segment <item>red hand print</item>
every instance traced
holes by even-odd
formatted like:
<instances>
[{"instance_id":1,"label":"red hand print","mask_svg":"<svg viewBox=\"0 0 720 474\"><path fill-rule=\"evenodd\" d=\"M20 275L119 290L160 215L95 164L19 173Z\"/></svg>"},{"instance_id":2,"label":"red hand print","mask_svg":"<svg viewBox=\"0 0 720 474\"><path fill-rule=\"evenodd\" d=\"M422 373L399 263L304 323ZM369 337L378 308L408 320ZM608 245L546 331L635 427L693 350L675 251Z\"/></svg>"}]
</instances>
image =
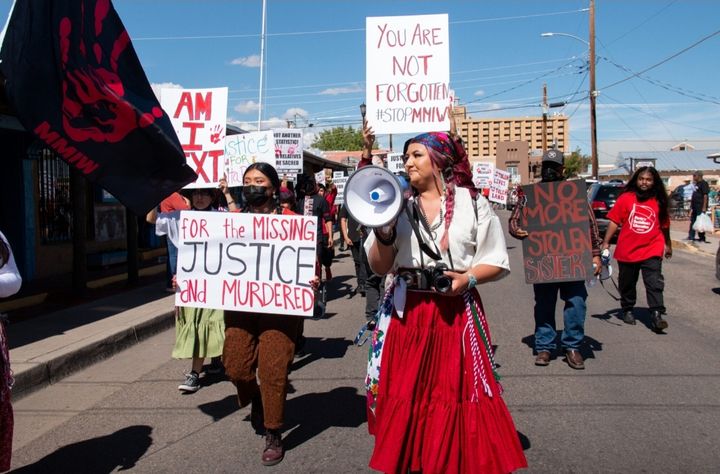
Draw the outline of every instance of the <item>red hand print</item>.
<instances>
[{"instance_id":1,"label":"red hand print","mask_svg":"<svg viewBox=\"0 0 720 474\"><path fill-rule=\"evenodd\" d=\"M216 144L221 141L224 137L224 131L222 125L218 124L212 128L210 136L210 141L214 144Z\"/></svg>"},{"instance_id":2,"label":"red hand print","mask_svg":"<svg viewBox=\"0 0 720 474\"><path fill-rule=\"evenodd\" d=\"M136 128L148 126L163 115L161 107L154 107L150 113L138 114L133 107L125 98L125 89L121 78L118 73L118 60L130 44L129 36L124 29L112 43L112 48L109 55L101 43L104 22L110 12L110 0L98 0L93 2L95 6L92 24L94 29L92 35L83 35L83 30L88 23L83 16L79 25L73 25L68 17L62 19L59 26L60 48L62 67L65 74L63 80L63 126L69 137L78 142L90 140L98 142L119 142ZM69 52L77 49L79 58L71 58ZM85 44L89 37L96 38L93 44ZM71 39L74 26L79 30ZM83 1L82 11L85 16L85 2ZM71 44L75 37L80 44Z\"/></svg>"},{"instance_id":3,"label":"red hand print","mask_svg":"<svg viewBox=\"0 0 720 474\"><path fill-rule=\"evenodd\" d=\"M278 158L282 155L282 149L279 145L275 145L275 157Z\"/></svg>"}]
</instances>

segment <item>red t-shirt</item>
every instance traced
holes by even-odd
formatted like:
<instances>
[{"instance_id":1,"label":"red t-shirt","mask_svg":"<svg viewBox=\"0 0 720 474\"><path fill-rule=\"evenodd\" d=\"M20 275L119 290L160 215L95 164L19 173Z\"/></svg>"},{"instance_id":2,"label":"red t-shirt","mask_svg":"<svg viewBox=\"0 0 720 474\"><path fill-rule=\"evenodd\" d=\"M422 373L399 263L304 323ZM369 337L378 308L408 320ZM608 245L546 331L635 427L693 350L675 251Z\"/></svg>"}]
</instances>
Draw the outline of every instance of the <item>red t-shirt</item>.
<instances>
[{"instance_id":1,"label":"red t-shirt","mask_svg":"<svg viewBox=\"0 0 720 474\"><path fill-rule=\"evenodd\" d=\"M625 192L620 195L616 203L607 215L608 219L621 226L621 228L614 255L616 260L624 262L640 262L652 257L663 257L665 248L665 239L661 229L668 229L670 225L669 218L664 222L659 221L659 209L657 200L653 198L640 202L634 192Z\"/></svg>"},{"instance_id":2,"label":"red t-shirt","mask_svg":"<svg viewBox=\"0 0 720 474\"><path fill-rule=\"evenodd\" d=\"M178 193L174 192L160 203L160 207L161 211L165 213L180 210L190 210L191 208L186 202L184 198Z\"/></svg>"}]
</instances>

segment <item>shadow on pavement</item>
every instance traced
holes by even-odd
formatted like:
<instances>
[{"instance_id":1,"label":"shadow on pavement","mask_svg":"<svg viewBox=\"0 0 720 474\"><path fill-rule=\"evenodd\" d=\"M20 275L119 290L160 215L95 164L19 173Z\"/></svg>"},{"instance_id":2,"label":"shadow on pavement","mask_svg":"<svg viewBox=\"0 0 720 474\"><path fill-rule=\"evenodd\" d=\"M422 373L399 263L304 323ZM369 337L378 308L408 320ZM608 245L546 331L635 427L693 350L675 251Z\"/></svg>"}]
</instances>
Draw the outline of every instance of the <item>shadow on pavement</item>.
<instances>
[{"instance_id":1,"label":"shadow on pavement","mask_svg":"<svg viewBox=\"0 0 720 474\"><path fill-rule=\"evenodd\" d=\"M218 421L239 410L238 398L233 394L222 399L198 405L198 409L203 413L212 417L214 422Z\"/></svg>"},{"instance_id":2,"label":"shadow on pavement","mask_svg":"<svg viewBox=\"0 0 720 474\"><path fill-rule=\"evenodd\" d=\"M529 438L521 432L520 431L516 431L520 441L523 451L528 451L531 447L531 443Z\"/></svg>"},{"instance_id":3,"label":"shadow on pavement","mask_svg":"<svg viewBox=\"0 0 720 474\"><path fill-rule=\"evenodd\" d=\"M132 469L140 458L152 444L152 427L144 425L135 425L117 431L109 435L95 438L71 444L60 448L36 462L22 467L13 471L15 473L108 473L113 472L118 468L122 470Z\"/></svg>"},{"instance_id":4,"label":"shadow on pavement","mask_svg":"<svg viewBox=\"0 0 720 474\"><path fill-rule=\"evenodd\" d=\"M589 336L585 335L580 347L579 351L584 359L588 359L595 358L595 352L603 351L603 343ZM554 360L559 357L564 357L564 352L560 349L562 346L561 342L562 331L558 331L555 342L557 349L551 353L551 360ZM532 350L534 355L536 354L535 349L535 341L534 334L522 337L521 342L528 346Z\"/></svg>"},{"instance_id":5,"label":"shadow on pavement","mask_svg":"<svg viewBox=\"0 0 720 474\"><path fill-rule=\"evenodd\" d=\"M327 302L332 301L336 299L342 298L353 292L354 287L346 282L354 277L351 276L335 276L327 285Z\"/></svg>"},{"instance_id":6,"label":"shadow on pavement","mask_svg":"<svg viewBox=\"0 0 720 474\"><path fill-rule=\"evenodd\" d=\"M329 338L307 337L303 351L308 355L293 362L291 366L291 371L297 371L315 361L322 359L335 359L344 357L348 347L352 345L352 341L344 338Z\"/></svg>"},{"instance_id":7,"label":"shadow on pavement","mask_svg":"<svg viewBox=\"0 0 720 474\"><path fill-rule=\"evenodd\" d=\"M366 422L366 397L357 393L357 389L352 387L338 387L328 392L314 393L303 395L290 399L286 403L286 415L284 444L285 450L290 450L311 439L331 427L343 427L356 428Z\"/></svg>"}]
</instances>

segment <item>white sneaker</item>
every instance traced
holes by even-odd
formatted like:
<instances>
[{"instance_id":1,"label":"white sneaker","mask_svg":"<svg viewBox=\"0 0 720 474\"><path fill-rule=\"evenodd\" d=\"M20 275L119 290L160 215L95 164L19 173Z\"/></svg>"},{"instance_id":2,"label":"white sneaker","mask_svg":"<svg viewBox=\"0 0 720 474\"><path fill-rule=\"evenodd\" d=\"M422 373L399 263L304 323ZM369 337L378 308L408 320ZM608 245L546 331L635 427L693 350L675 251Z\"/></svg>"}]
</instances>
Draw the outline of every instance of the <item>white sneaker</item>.
<instances>
[{"instance_id":1,"label":"white sneaker","mask_svg":"<svg viewBox=\"0 0 720 474\"><path fill-rule=\"evenodd\" d=\"M183 383L178 386L178 390L185 392L192 393L196 392L200 389L199 376L196 372L192 371L190 373L186 374L186 378L184 383Z\"/></svg>"}]
</instances>

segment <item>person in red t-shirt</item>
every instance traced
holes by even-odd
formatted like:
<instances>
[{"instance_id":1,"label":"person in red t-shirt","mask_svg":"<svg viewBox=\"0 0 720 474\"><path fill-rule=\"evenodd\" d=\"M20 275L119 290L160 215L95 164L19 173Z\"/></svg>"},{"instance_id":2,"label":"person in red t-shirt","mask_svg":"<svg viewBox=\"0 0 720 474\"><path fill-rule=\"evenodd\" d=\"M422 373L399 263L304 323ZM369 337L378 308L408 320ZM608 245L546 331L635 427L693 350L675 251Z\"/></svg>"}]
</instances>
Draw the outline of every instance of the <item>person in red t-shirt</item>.
<instances>
[{"instance_id":1,"label":"person in red t-shirt","mask_svg":"<svg viewBox=\"0 0 720 474\"><path fill-rule=\"evenodd\" d=\"M654 330L659 332L668 327L668 323L662 317L666 312L663 299L664 281L662 273L662 258L671 258L672 254L671 240L669 235L670 223L668 211L668 197L663 183L656 169L652 167L640 167L633 175L607 216L610 221L602 245L603 252L609 248L609 242L620 226L620 232L614 255L619 267L619 288L621 296L622 320L628 324L635 324L633 309L636 302L636 284L641 271L646 291L647 300L651 313L651 323Z\"/></svg>"}]
</instances>

